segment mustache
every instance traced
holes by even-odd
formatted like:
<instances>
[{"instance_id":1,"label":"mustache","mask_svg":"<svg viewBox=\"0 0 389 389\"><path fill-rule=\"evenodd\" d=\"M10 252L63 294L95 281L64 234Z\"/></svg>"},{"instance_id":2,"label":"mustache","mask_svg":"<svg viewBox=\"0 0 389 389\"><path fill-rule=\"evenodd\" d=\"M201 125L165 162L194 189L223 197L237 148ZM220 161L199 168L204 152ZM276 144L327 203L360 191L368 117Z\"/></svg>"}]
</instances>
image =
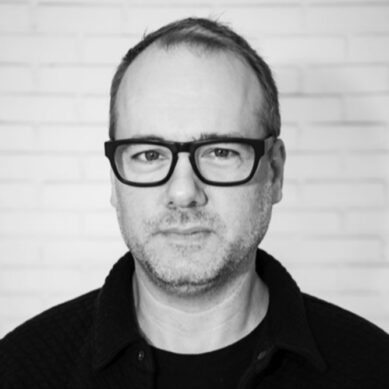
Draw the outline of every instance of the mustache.
<instances>
[{"instance_id":1,"label":"mustache","mask_svg":"<svg viewBox=\"0 0 389 389\"><path fill-rule=\"evenodd\" d=\"M189 210L175 209L160 215L153 219L147 222L147 226L153 231L157 231L168 228L175 227L199 226L211 229L214 229L222 224L218 216L209 213L202 210L197 209Z\"/></svg>"}]
</instances>

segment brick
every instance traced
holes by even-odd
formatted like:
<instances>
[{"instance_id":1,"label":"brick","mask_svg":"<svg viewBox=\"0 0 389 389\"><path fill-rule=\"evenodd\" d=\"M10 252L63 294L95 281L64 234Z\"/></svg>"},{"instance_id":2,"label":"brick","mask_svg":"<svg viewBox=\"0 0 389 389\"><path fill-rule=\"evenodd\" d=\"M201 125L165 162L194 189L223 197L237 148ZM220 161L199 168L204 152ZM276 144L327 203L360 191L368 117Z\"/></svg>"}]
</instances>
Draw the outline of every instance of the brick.
<instances>
[{"instance_id":1,"label":"brick","mask_svg":"<svg viewBox=\"0 0 389 389\"><path fill-rule=\"evenodd\" d=\"M368 320L374 323L374 324L388 333L389 331L389 316L380 315L379 311L374 314L371 314L373 315L367 317Z\"/></svg>"},{"instance_id":2,"label":"brick","mask_svg":"<svg viewBox=\"0 0 389 389\"><path fill-rule=\"evenodd\" d=\"M334 3L335 4L339 4L339 0L307 0L308 5L309 4L315 5L318 3L320 4L318 5L328 4L326 3L330 4ZM346 4L351 3L352 5L361 4L366 4L367 1L365 0L342 0L342 4ZM386 4L387 2L387 0L368 0L368 2L370 1L375 3L373 4L381 4L379 3Z\"/></svg>"},{"instance_id":3,"label":"brick","mask_svg":"<svg viewBox=\"0 0 389 389\"><path fill-rule=\"evenodd\" d=\"M268 6L270 3L269 0L245 0L244 4L236 0L223 0L222 5L227 4L236 7L237 5L242 6L249 4L264 6ZM137 5L146 5L150 6L171 4L174 5L175 3L174 1L158 0L132 0L130 4ZM271 4L288 5L293 4L291 5L299 4L299 0L272 0ZM187 4L191 5L195 2L192 0L182 0L179 4ZM312 2L319 1L323 4L323 0L307 0L307 2ZM342 2L346 2L350 1L355 2L359 0L342 0ZM327 2L333 2L336 0L324 0ZM215 7L217 7L218 3L215 3ZM50 1L56 1L54 0L47 0ZM383 0L377 0L382 2ZM88 1L93 1L91 0L85 0ZM102 1L104 0L97 0Z\"/></svg>"},{"instance_id":4,"label":"brick","mask_svg":"<svg viewBox=\"0 0 389 389\"><path fill-rule=\"evenodd\" d=\"M265 37L255 44L255 47L258 51L270 65L285 64L306 64L319 62L324 63L342 62L345 57L345 43L342 37L326 37L316 36L318 37L308 36L293 35L281 37Z\"/></svg>"},{"instance_id":5,"label":"brick","mask_svg":"<svg viewBox=\"0 0 389 389\"><path fill-rule=\"evenodd\" d=\"M34 88L34 84L31 71L28 67L18 67L2 66L0 69L0 92L31 92Z\"/></svg>"},{"instance_id":6,"label":"brick","mask_svg":"<svg viewBox=\"0 0 389 389\"><path fill-rule=\"evenodd\" d=\"M297 262L298 256L299 247L301 246L301 238L298 234L284 233L279 233L273 232L272 221L270 224L269 230L264 239L259 246L279 260L286 268L292 268L295 262ZM273 218L277 213L277 207L273 213Z\"/></svg>"},{"instance_id":7,"label":"brick","mask_svg":"<svg viewBox=\"0 0 389 389\"><path fill-rule=\"evenodd\" d=\"M282 97L280 102L281 106L281 115L284 121L288 122L289 121L295 122L304 121L329 122L341 120L342 113L339 99L330 97L313 98L309 97Z\"/></svg>"},{"instance_id":8,"label":"brick","mask_svg":"<svg viewBox=\"0 0 389 389\"><path fill-rule=\"evenodd\" d=\"M22 151L33 150L35 147L35 135L34 131L32 127L27 125L0 124L0 150L5 151Z\"/></svg>"},{"instance_id":9,"label":"brick","mask_svg":"<svg viewBox=\"0 0 389 389\"><path fill-rule=\"evenodd\" d=\"M285 174L291 179L309 179L332 178L342 176L343 170L340 168L342 167L340 157L332 154L321 154L307 153L301 154L289 153L285 170Z\"/></svg>"},{"instance_id":10,"label":"brick","mask_svg":"<svg viewBox=\"0 0 389 389\"><path fill-rule=\"evenodd\" d=\"M301 32L303 27L301 10L297 7L285 5L281 7L265 6L258 7L252 6L224 8L223 11L213 7L196 6L192 3L185 7L178 7L163 3L162 6L155 6L151 8L137 7L128 7L124 26L125 32L133 34L142 33L146 30L149 32L160 27L164 24L182 18L190 16L209 17L216 19L231 26L242 34L251 33L286 32L290 33L297 32Z\"/></svg>"},{"instance_id":11,"label":"brick","mask_svg":"<svg viewBox=\"0 0 389 389\"><path fill-rule=\"evenodd\" d=\"M372 34L366 36L354 37L350 39L348 50L349 56L349 60L357 62L364 62L368 63L375 62L383 62L385 63L389 61L389 51L385 49L389 46L389 36L385 35L376 35Z\"/></svg>"},{"instance_id":12,"label":"brick","mask_svg":"<svg viewBox=\"0 0 389 389\"><path fill-rule=\"evenodd\" d=\"M287 94L296 93L301 91L301 77L299 69L288 67L275 67L273 70L273 75L279 90L280 94Z\"/></svg>"},{"instance_id":13,"label":"brick","mask_svg":"<svg viewBox=\"0 0 389 389\"><path fill-rule=\"evenodd\" d=\"M82 6L89 3L93 5L97 4L101 4L103 5L107 3L107 1L105 0L72 0L71 3L72 4L76 5L80 5ZM58 0L45 0L44 3L49 4L54 3L52 4L58 5ZM122 4L121 0L110 0L109 4ZM62 3L66 3L65 1Z\"/></svg>"},{"instance_id":14,"label":"brick","mask_svg":"<svg viewBox=\"0 0 389 389\"><path fill-rule=\"evenodd\" d=\"M389 275L389 267L369 265L367 266L344 266L314 267L296 266L291 271L301 288L310 293L319 295L325 292L335 292L372 293L376 292L383 293L389 293L389 283L387 282Z\"/></svg>"},{"instance_id":15,"label":"brick","mask_svg":"<svg viewBox=\"0 0 389 389\"><path fill-rule=\"evenodd\" d=\"M100 125L105 124L108 129L109 109L109 98L108 94L103 97L93 97L83 98L79 105L79 113L82 123L99 123Z\"/></svg>"},{"instance_id":16,"label":"brick","mask_svg":"<svg viewBox=\"0 0 389 389\"><path fill-rule=\"evenodd\" d=\"M298 127L290 124L285 123L287 124L282 124L280 137L283 141L284 142L287 154L288 156L288 152L293 150L294 151L298 149L298 147L300 131Z\"/></svg>"},{"instance_id":17,"label":"brick","mask_svg":"<svg viewBox=\"0 0 389 389\"><path fill-rule=\"evenodd\" d=\"M103 143L107 138L108 131L106 126L102 126L92 125L94 126L69 124L70 125L41 125L37 130L37 148L40 150L54 152L82 152L87 159L90 152L98 153L103 156Z\"/></svg>"},{"instance_id":18,"label":"brick","mask_svg":"<svg viewBox=\"0 0 389 389\"><path fill-rule=\"evenodd\" d=\"M116 238L120 236L118 224L114 210L103 212L97 212L85 214L83 216L83 235L89 237L101 237Z\"/></svg>"},{"instance_id":19,"label":"brick","mask_svg":"<svg viewBox=\"0 0 389 389\"><path fill-rule=\"evenodd\" d=\"M364 238L360 237L359 239L343 237L331 238L321 237L314 239L316 238L305 239L299 251L299 259L304 262L309 261L309 263L334 263L338 264L345 263L363 263L366 261L377 262L383 259L383 247L381 241L377 238Z\"/></svg>"},{"instance_id":20,"label":"brick","mask_svg":"<svg viewBox=\"0 0 389 389\"><path fill-rule=\"evenodd\" d=\"M243 4L236 0L223 0L223 5L226 4L231 5L236 7L237 5L246 4L260 5L261 7L269 5L269 0L246 0ZM132 0L130 4L137 5L157 5L169 3L164 0ZM307 5L311 5L335 4L339 4L339 0L306 0ZM297 0L273 0L270 4L285 5L300 5L301 2ZM342 0L341 4L346 4L350 3L352 4L365 3L367 0ZM193 0L182 0L179 4L193 4ZM374 3L381 3L386 4L386 0L374 0ZM89 2L93 0L85 0L84 2ZM47 0L47 2L54 1L56 0ZM170 1L171 4L176 4L172 1ZM104 1L102 0L96 0L99 1ZM112 0L117 1L119 0Z\"/></svg>"},{"instance_id":21,"label":"brick","mask_svg":"<svg viewBox=\"0 0 389 389\"><path fill-rule=\"evenodd\" d=\"M42 192L42 206L47 209L64 210L90 210L98 211L103 209L106 210L109 206L109 189L106 185L87 183L89 184L56 184L44 185Z\"/></svg>"},{"instance_id":22,"label":"brick","mask_svg":"<svg viewBox=\"0 0 389 389\"><path fill-rule=\"evenodd\" d=\"M111 263L110 266L104 266L94 265L91 271L91 264L85 267L84 273L82 279L82 285L79 289L78 294L83 294L87 291L94 290L101 287L104 283L104 281L112 267L114 263Z\"/></svg>"},{"instance_id":23,"label":"brick","mask_svg":"<svg viewBox=\"0 0 389 389\"><path fill-rule=\"evenodd\" d=\"M36 11L36 28L38 32L53 33L113 33L117 33L121 32L122 20L120 7L112 7L95 5L91 7L79 5L75 6L68 5L64 6L55 4L39 5Z\"/></svg>"},{"instance_id":24,"label":"brick","mask_svg":"<svg viewBox=\"0 0 389 389\"><path fill-rule=\"evenodd\" d=\"M49 179L56 180L67 180L78 179L81 177L79 163L74 157L56 156L18 155L9 155L5 156L0 156L0 179L8 179L45 180Z\"/></svg>"},{"instance_id":25,"label":"brick","mask_svg":"<svg viewBox=\"0 0 389 389\"><path fill-rule=\"evenodd\" d=\"M38 297L30 296L2 295L0 298L0 306L8 308L1 313L7 317L23 317L27 318L31 317L41 310L42 306L41 300Z\"/></svg>"},{"instance_id":26,"label":"brick","mask_svg":"<svg viewBox=\"0 0 389 389\"><path fill-rule=\"evenodd\" d=\"M381 154L365 155L355 154L346 156L344 162L344 174L352 178L366 179L371 178L386 180L389 180L389 153L379 155Z\"/></svg>"},{"instance_id":27,"label":"brick","mask_svg":"<svg viewBox=\"0 0 389 389\"><path fill-rule=\"evenodd\" d=\"M342 7L336 6L325 6L307 7L306 15L307 27L308 31L313 32L321 32L334 33L341 32L345 33L362 32L385 32L389 31L389 9L388 5L369 5L365 3L364 5L356 6L346 6Z\"/></svg>"},{"instance_id":28,"label":"brick","mask_svg":"<svg viewBox=\"0 0 389 389\"><path fill-rule=\"evenodd\" d=\"M76 284L71 288L65 289L63 290L59 289L51 291L49 290L37 291L35 293L42 297L43 310L46 310L59 304L66 302L86 293L87 292L92 289L98 289L95 287L91 288L87 285L85 285L84 278L83 274L80 282ZM93 269L89 270L94 273ZM97 286L101 286L101 282L100 284Z\"/></svg>"},{"instance_id":29,"label":"brick","mask_svg":"<svg viewBox=\"0 0 389 389\"><path fill-rule=\"evenodd\" d=\"M30 10L28 5L14 4L0 4L0 31L11 32L25 32L29 31L31 23L30 18Z\"/></svg>"},{"instance_id":30,"label":"brick","mask_svg":"<svg viewBox=\"0 0 389 389\"><path fill-rule=\"evenodd\" d=\"M344 102L345 110L346 120L351 121L369 121L376 122L385 121L385 122L389 121L389 112L388 108L389 104L389 95L356 96L351 97L346 97Z\"/></svg>"},{"instance_id":31,"label":"brick","mask_svg":"<svg viewBox=\"0 0 389 389\"><path fill-rule=\"evenodd\" d=\"M302 233L334 233L340 231L340 219L337 213L329 211L325 212L293 211L284 210L283 212L281 211L275 212L272 217L271 225L271 229L275 234L280 233L287 233L291 235L298 235Z\"/></svg>"},{"instance_id":32,"label":"brick","mask_svg":"<svg viewBox=\"0 0 389 389\"><path fill-rule=\"evenodd\" d=\"M55 93L67 93L78 94L82 93L91 94L102 94L107 95L109 94L110 84L113 74L113 69L109 67L67 66L46 66L39 69L39 91Z\"/></svg>"},{"instance_id":33,"label":"brick","mask_svg":"<svg viewBox=\"0 0 389 389\"><path fill-rule=\"evenodd\" d=\"M26 212L18 211L10 212L0 212L0 234L7 236L37 236L41 237L46 236L70 236L79 235L80 231L80 219L78 215L67 212L44 212L32 211Z\"/></svg>"},{"instance_id":34,"label":"brick","mask_svg":"<svg viewBox=\"0 0 389 389\"><path fill-rule=\"evenodd\" d=\"M77 59L77 55L76 42L74 38L55 36L57 37L44 36L38 35L34 36L30 35L9 35L0 37L0 61L4 62L19 63L64 63L75 62Z\"/></svg>"},{"instance_id":35,"label":"brick","mask_svg":"<svg viewBox=\"0 0 389 389\"><path fill-rule=\"evenodd\" d=\"M91 264L105 267L107 272L112 265L128 250L120 237L116 239L102 240L88 239L66 240L48 241L43 244L42 251L43 263L51 263L55 257L55 263L61 266L75 266L79 267L84 266L88 267Z\"/></svg>"},{"instance_id":36,"label":"brick","mask_svg":"<svg viewBox=\"0 0 389 389\"><path fill-rule=\"evenodd\" d=\"M339 183L330 181L326 183L308 183L303 186L301 203L305 206L320 207L340 207L344 208L361 206L366 207L377 207L385 204L385 189L384 185L380 183L360 182Z\"/></svg>"},{"instance_id":37,"label":"brick","mask_svg":"<svg viewBox=\"0 0 389 389\"><path fill-rule=\"evenodd\" d=\"M101 65L99 64L117 66L120 61L130 48L136 44L140 38L136 38L133 36L126 36L124 37L119 36L115 37L86 37L82 42L82 55L81 59L82 63L86 64Z\"/></svg>"},{"instance_id":38,"label":"brick","mask_svg":"<svg viewBox=\"0 0 389 389\"><path fill-rule=\"evenodd\" d=\"M38 122L75 122L77 119L75 106L75 102L71 98L38 96L0 96L0 106L3 108L0 112L0 120L21 122L25 123Z\"/></svg>"},{"instance_id":39,"label":"brick","mask_svg":"<svg viewBox=\"0 0 389 389\"><path fill-rule=\"evenodd\" d=\"M30 184L14 183L0 183L0 209L30 209L36 207L38 204L38 196L39 192L37 187Z\"/></svg>"},{"instance_id":40,"label":"brick","mask_svg":"<svg viewBox=\"0 0 389 389\"><path fill-rule=\"evenodd\" d=\"M294 181L293 180L289 180L289 178L286 173L285 179L283 185L283 196L281 204L278 206L282 206L284 208L291 207L300 204L301 202L300 188L298 184Z\"/></svg>"},{"instance_id":41,"label":"brick","mask_svg":"<svg viewBox=\"0 0 389 389\"><path fill-rule=\"evenodd\" d=\"M22 271L6 269L0 273L0 288L3 292L11 292L15 293L19 292L22 284L24 291L33 293L47 291L53 292L58 291L72 291L76 288L80 288L81 280L81 274L76 270L60 269L62 270L40 269L30 269Z\"/></svg>"},{"instance_id":42,"label":"brick","mask_svg":"<svg viewBox=\"0 0 389 389\"><path fill-rule=\"evenodd\" d=\"M173 4L168 4L164 3L163 5L153 4L153 7L133 7L129 6L125 8L123 28L124 32L132 35L136 34L140 40L142 34L147 33L159 28L163 25L182 18L190 16L200 16L205 17L210 16L213 9L199 5L189 4L189 6L181 7L174 6Z\"/></svg>"},{"instance_id":43,"label":"brick","mask_svg":"<svg viewBox=\"0 0 389 389\"><path fill-rule=\"evenodd\" d=\"M303 32L303 14L301 8L291 5L284 4L281 6L272 6L264 5L260 7L256 6L236 7L227 8L223 14L222 19L223 21L230 22L234 29L240 33L262 34L265 33L285 33L289 34Z\"/></svg>"},{"instance_id":44,"label":"brick","mask_svg":"<svg viewBox=\"0 0 389 389\"><path fill-rule=\"evenodd\" d=\"M30 239L16 237L15 239L6 239L2 238L0 242L0 250L1 254L0 265L3 268L10 265L15 266L21 266L22 268L25 266L37 265L41 261L41 256L39 244L36 240L28 240Z\"/></svg>"},{"instance_id":45,"label":"brick","mask_svg":"<svg viewBox=\"0 0 389 389\"><path fill-rule=\"evenodd\" d=\"M385 126L353 123L349 125L342 125L336 124L330 125L310 126L302 129L299 144L300 150L319 151L370 151L389 150L389 131Z\"/></svg>"},{"instance_id":46,"label":"brick","mask_svg":"<svg viewBox=\"0 0 389 389\"><path fill-rule=\"evenodd\" d=\"M345 230L350 233L370 234L383 235L384 238L386 238L389 231L389 211L386 209L381 209L379 210L351 210L346 212L344 216Z\"/></svg>"},{"instance_id":47,"label":"brick","mask_svg":"<svg viewBox=\"0 0 389 389\"><path fill-rule=\"evenodd\" d=\"M104 181L104 185L107 187L111 184L109 183L110 179L110 174L111 170L109 160L103 156L103 152L98 156L90 156L83 158L82 163L82 168L85 179L90 180L95 180Z\"/></svg>"},{"instance_id":48,"label":"brick","mask_svg":"<svg viewBox=\"0 0 389 389\"><path fill-rule=\"evenodd\" d=\"M304 75L304 90L309 93L348 93L371 92L380 92L388 90L388 71L386 67L382 66L335 66L333 67L315 67L307 69Z\"/></svg>"}]
</instances>

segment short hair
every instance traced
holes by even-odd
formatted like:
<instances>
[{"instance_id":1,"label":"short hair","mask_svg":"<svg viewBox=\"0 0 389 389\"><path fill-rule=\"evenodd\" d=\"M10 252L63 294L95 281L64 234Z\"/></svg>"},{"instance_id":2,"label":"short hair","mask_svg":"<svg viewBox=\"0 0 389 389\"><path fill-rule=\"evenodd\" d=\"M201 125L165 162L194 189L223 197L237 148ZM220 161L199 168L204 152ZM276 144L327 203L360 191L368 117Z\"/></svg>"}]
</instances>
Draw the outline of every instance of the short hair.
<instances>
[{"instance_id":1,"label":"short hair","mask_svg":"<svg viewBox=\"0 0 389 389\"><path fill-rule=\"evenodd\" d=\"M264 99L262 105L258 110L260 123L268 136L278 136L280 132L280 118L277 88L270 69L266 63L248 43L245 39L236 33L230 28L219 22L203 18L186 18L168 24L155 31L145 35L141 41L129 50L123 58L116 71L112 80L110 95L110 109L109 132L110 139L113 140L117 121L116 100L121 81L127 69L137 56L153 43L158 44L159 47L166 49L183 45L211 52L229 52L244 60L254 71L262 88Z\"/></svg>"}]
</instances>

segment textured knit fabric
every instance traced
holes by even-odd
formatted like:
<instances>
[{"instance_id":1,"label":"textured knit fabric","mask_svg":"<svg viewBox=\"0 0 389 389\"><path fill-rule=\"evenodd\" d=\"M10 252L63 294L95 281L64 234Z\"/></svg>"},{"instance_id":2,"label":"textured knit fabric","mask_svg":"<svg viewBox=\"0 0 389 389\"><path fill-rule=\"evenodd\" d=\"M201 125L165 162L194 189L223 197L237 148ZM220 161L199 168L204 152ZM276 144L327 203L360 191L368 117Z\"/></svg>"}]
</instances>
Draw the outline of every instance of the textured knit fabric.
<instances>
[{"instance_id":1,"label":"textured knit fabric","mask_svg":"<svg viewBox=\"0 0 389 389\"><path fill-rule=\"evenodd\" d=\"M0 389L62 388L85 389L91 388L118 389L154 389L155 368L150 347L140 334L135 316L131 283L134 266L132 256L128 252L112 269L102 288L53 308L26 322L0 341ZM389 388L389 337L386 333L367 321L338 307L302 293L286 270L273 258L259 249L257 257L257 271L269 288L270 302L264 328L254 347L255 353L241 380L239 388L290 388L306 389Z\"/></svg>"}]
</instances>

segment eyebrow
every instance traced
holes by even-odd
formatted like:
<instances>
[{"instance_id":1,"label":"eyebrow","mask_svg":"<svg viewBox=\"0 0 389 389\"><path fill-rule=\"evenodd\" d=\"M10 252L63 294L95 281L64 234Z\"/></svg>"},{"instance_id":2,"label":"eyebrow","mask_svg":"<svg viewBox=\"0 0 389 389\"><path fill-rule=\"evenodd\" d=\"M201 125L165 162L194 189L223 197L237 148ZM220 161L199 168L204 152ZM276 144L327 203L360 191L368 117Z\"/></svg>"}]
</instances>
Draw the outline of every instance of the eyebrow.
<instances>
[{"instance_id":1,"label":"eyebrow","mask_svg":"<svg viewBox=\"0 0 389 389\"><path fill-rule=\"evenodd\" d=\"M241 134L237 132L233 132L224 134L214 133L201 133L200 136L199 140L217 139L222 138L226 138L232 137L230 138L237 137L242 137L242 134Z\"/></svg>"},{"instance_id":2,"label":"eyebrow","mask_svg":"<svg viewBox=\"0 0 389 389\"><path fill-rule=\"evenodd\" d=\"M192 141L200 140L217 139L223 139L231 137L231 138L236 137L242 137L242 134L235 132L223 134L217 133L211 132L213 133L208 133L202 132L199 138L192 138ZM162 142L167 141L171 141L171 139L167 139L164 137L159 136L151 134L147 134L145 135L136 135L131 138L134 139L138 139L154 141L160 141Z\"/></svg>"},{"instance_id":3,"label":"eyebrow","mask_svg":"<svg viewBox=\"0 0 389 389\"><path fill-rule=\"evenodd\" d=\"M155 141L159 141L163 142L167 140L163 137L150 134L146 135L135 135L130 138L131 139L137 139Z\"/></svg>"}]
</instances>

